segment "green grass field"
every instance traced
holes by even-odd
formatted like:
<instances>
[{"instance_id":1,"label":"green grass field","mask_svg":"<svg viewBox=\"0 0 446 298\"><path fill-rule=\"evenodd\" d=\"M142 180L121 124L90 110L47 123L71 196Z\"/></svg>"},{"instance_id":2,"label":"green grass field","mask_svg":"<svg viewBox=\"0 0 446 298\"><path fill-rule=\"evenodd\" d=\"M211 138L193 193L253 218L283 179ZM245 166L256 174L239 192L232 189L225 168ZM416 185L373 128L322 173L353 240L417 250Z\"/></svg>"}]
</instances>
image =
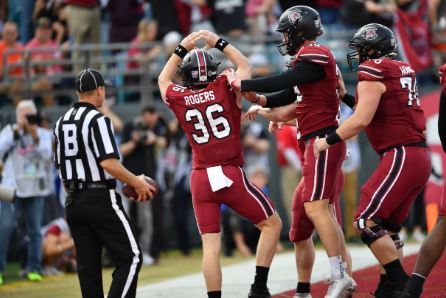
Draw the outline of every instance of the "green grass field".
<instances>
[{"instance_id":1,"label":"green grass field","mask_svg":"<svg viewBox=\"0 0 446 298\"><path fill-rule=\"evenodd\" d=\"M42 282L32 283L22 278L18 277L18 264L12 264L7 267L5 274L5 284L0 287L0 298L77 298L81 297L77 276L76 274L67 274L60 276L46 276ZM191 256L185 257L176 252L166 252L162 254L160 264L152 266L143 266L139 275L139 285L144 285L154 283L171 278L201 271L201 250L194 250ZM236 255L232 257L222 257L222 265L228 265L249 259ZM104 289L106 292L111 282L111 277L112 269L103 269Z\"/></svg>"}]
</instances>

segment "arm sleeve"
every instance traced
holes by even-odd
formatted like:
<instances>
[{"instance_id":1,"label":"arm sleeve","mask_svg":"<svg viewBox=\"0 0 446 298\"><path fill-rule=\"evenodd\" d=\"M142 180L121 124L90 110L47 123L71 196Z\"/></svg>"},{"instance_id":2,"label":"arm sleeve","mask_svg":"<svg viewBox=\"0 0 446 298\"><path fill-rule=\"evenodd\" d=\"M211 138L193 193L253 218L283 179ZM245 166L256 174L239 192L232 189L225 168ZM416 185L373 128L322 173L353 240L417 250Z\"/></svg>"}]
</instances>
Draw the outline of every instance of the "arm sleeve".
<instances>
[{"instance_id":1,"label":"arm sleeve","mask_svg":"<svg viewBox=\"0 0 446 298\"><path fill-rule=\"evenodd\" d=\"M114 158L119 159L119 155L110 119L104 116L100 116L92 123L91 130L91 136L93 140L93 148L97 158L100 162L106 159Z\"/></svg>"},{"instance_id":2,"label":"arm sleeve","mask_svg":"<svg viewBox=\"0 0 446 298\"><path fill-rule=\"evenodd\" d=\"M259 78L241 81L241 91L268 92L276 92L299 84L308 83L324 79L326 75L323 67L315 63L302 61L299 61L294 67L280 74Z\"/></svg>"},{"instance_id":3,"label":"arm sleeve","mask_svg":"<svg viewBox=\"0 0 446 298\"><path fill-rule=\"evenodd\" d=\"M440 97L439 113L438 122L438 126L439 136L441 141L442 147L444 152L446 152L446 95L442 90Z\"/></svg>"},{"instance_id":4,"label":"arm sleeve","mask_svg":"<svg viewBox=\"0 0 446 298\"><path fill-rule=\"evenodd\" d=\"M352 109L354 109L356 103L355 101L355 97L353 95L346 93L342 99L342 103L343 102Z\"/></svg>"},{"instance_id":5,"label":"arm sleeve","mask_svg":"<svg viewBox=\"0 0 446 298\"><path fill-rule=\"evenodd\" d=\"M293 88L287 88L287 89L270 95L266 96L267 101L266 102L265 107L272 108L281 106L285 106L295 102L296 100L296 95Z\"/></svg>"},{"instance_id":6,"label":"arm sleeve","mask_svg":"<svg viewBox=\"0 0 446 298\"><path fill-rule=\"evenodd\" d=\"M13 129L11 125L8 125L2 129L0 132L0 159L2 159L5 154L14 146L14 134Z\"/></svg>"}]
</instances>

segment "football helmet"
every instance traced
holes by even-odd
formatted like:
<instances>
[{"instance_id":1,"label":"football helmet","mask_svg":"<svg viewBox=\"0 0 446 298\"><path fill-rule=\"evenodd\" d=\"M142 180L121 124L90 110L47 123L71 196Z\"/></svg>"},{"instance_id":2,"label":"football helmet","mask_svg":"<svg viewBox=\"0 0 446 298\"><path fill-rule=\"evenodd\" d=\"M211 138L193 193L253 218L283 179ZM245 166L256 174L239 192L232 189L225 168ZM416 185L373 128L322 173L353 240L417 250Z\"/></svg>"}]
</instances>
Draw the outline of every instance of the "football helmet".
<instances>
[{"instance_id":1,"label":"football helmet","mask_svg":"<svg viewBox=\"0 0 446 298\"><path fill-rule=\"evenodd\" d=\"M305 40L314 40L323 33L320 17L317 11L310 7L301 5L297 5L290 8L283 12L279 20L279 24L276 31L288 34L287 41L277 46L279 51L283 55L295 55L297 50L301 47Z\"/></svg>"},{"instance_id":2,"label":"football helmet","mask_svg":"<svg viewBox=\"0 0 446 298\"><path fill-rule=\"evenodd\" d=\"M346 55L349 66L352 70L356 69L359 65L366 60L377 59L385 56L392 57L396 55L397 45L394 33L389 29L381 24L371 23L360 28L354 35L349 44L349 47L354 50Z\"/></svg>"},{"instance_id":3,"label":"football helmet","mask_svg":"<svg viewBox=\"0 0 446 298\"><path fill-rule=\"evenodd\" d=\"M192 88L199 88L204 86L215 80L217 78L219 62L206 50L200 49L194 49L187 54L184 58L182 63L179 67L183 78L183 83L185 87Z\"/></svg>"}]
</instances>

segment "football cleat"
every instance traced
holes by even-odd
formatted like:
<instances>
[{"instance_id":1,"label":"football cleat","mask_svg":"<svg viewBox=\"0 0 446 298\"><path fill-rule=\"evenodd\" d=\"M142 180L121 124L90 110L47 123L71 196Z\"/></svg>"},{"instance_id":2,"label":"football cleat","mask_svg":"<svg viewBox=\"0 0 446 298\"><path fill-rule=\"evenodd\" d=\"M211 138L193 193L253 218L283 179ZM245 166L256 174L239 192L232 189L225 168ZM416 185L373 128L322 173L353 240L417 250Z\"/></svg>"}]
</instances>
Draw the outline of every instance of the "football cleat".
<instances>
[{"instance_id":1,"label":"football cleat","mask_svg":"<svg viewBox=\"0 0 446 298\"><path fill-rule=\"evenodd\" d=\"M270 298L272 297L268 289L269 288L259 289L253 285L251 285L251 287L250 291L248 295L248 298Z\"/></svg>"}]
</instances>

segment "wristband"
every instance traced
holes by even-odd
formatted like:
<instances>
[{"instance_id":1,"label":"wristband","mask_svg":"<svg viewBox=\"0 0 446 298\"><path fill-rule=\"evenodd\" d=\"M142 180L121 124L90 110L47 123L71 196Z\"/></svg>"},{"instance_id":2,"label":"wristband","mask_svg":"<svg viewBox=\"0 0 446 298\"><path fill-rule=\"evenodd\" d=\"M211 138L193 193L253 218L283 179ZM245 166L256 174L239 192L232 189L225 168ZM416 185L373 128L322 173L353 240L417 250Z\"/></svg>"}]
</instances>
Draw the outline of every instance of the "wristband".
<instances>
[{"instance_id":1,"label":"wristband","mask_svg":"<svg viewBox=\"0 0 446 298\"><path fill-rule=\"evenodd\" d=\"M188 51L185 47L180 44L175 48L174 53L182 59L187 55Z\"/></svg>"},{"instance_id":2,"label":"wristband","mask_svg":"<svg viewBox=\"0 0 446 298\"><path fill-rule=\"evenodd\" d=\"M218 49L222 52L223 52L224 48L230 43L224 39L220 38L216 43L214 47Z\"/></svg>"},{"instance_id":3,"label":"wristband","mask_svg":"<svg viewBox=\"0 0 446 298\"><path fill-rule=\"evenodd\" d=\"M337 131L335 131L333 132L326 137L326 141L328 145L332 145L342 141L341 137L335 132Z\"/></svg>"}]
</instances>

